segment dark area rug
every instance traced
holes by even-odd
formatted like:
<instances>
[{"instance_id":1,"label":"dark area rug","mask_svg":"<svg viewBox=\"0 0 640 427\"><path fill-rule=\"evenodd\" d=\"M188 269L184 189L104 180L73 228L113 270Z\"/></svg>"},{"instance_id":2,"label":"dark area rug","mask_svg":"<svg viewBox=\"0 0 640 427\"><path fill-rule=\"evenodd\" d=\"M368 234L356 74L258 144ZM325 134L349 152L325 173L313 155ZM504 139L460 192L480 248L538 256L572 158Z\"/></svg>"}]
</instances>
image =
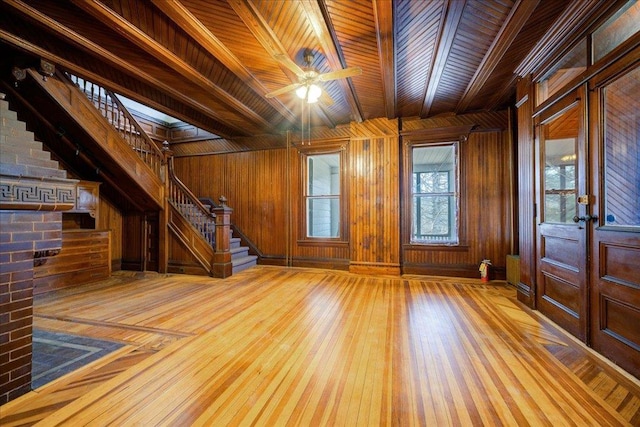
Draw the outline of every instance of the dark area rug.
<instances>
[{"instance_id":1,"label":"dark area rug","mask_svg":"<svg viewBox=\"0 0 640 427\"><path fill-rule=\"evenodd\" d=\"M115 342L100 340L74 335L39 330L34 328L33 333L32 385L32 390L40 387L62 376L106 355L123 346L123 344Z\"/></svg>"}]
</instances>

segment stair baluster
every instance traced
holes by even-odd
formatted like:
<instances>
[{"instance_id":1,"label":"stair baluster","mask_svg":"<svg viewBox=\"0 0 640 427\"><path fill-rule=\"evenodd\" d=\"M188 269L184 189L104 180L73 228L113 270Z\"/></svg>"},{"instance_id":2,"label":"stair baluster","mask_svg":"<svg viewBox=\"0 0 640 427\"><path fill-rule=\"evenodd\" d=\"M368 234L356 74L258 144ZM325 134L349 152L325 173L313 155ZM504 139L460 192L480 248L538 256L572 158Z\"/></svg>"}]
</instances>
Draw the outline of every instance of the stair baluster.
<instances>
[{"instance_id":1,"label":"stair baluster","mask_svg":"<svg viewBox=\"0 0 640 427\"><path fill-rule=\"evenodd\" d=\"M65 74L67 78L75 84L79 89L83 91L88 98L101 113L110 124L116 129L127 143L136 153L154 172L164 182L163 170L162 166L163 154L159 147L151 139L141 127L120 101L114 93L96 84L70 74Z\"/></svg>"},{"instance_id":2,"label":"stair baluster","mask_svg":"<svg viewBox=\"0 0 640 427\"><path fill-rule=\"evenodd\" d=\"M192 225L213 248L215 245L215 215L208 210L198 199L175 175L173 169L173 162L171 158L168 163L169 167L169 201Z\"/></svg>"}]
</instances>

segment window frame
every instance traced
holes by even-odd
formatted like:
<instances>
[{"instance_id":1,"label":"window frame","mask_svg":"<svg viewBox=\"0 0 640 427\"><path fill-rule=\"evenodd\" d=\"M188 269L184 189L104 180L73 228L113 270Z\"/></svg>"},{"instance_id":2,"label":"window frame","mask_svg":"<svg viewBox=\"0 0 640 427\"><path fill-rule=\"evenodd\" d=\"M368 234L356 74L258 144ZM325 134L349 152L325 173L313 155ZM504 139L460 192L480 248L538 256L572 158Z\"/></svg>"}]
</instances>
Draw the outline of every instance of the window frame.
<instances>
[{"instance_id":1,"label":"window frame","mask_svg":"<svg viewBox=\"0 0 640 427\"><path fill-rule=\"evenodd\" d=\"M461 145L459 140L444 138L443 140L428 142L418 142L407 144L407 152L406 156L407 172L405 175L407 196L405 212L408 213L406 242L412 246L435 247L461 247L463 239L462 236L463 232L461 214L461 207L462 199L460 191L460 185L462 176L461 169L461 154L460 156ZM453 189L444 193L440 192L430 194L437 195L445 195L448 197L453 197L453 204L449 201L449 209L455 208L455 215L448 214L449 228L454 230L455 240L440 240L418 239L414 238L414 231L413 227L416 213L413 201L416 194L424 194L422 193L414 193L414 185L416 177L413 164L414 154L414 150L426 147L453 147L454 153L454 167L452 171L446 171L448 174L448 179L454 178Z\"/></svg>"},{"instance_id":2,"label":"window frame","mask_svg":"<svg viewBox=\"0 0 640 427\"><path fill-rule=\"evenodd\" d=\"M346 180L347 174L347 161L346 148L344 144L337 144L319 147L311 147L303 148L299 150L300 171L300 185L301 191L299 208L301 213L299 216L298 230L298 243L302 245L306 244L327 246L344 245L348 243L348 207L347 184ZM308 213L307 208L309 198L328 198L325 196L309 195L309 179L308 162L310 157L331 154L339 154L339 193L338 197L339 207L339 214L338 237L315 237L307 235L308 227Z\"/></svg>"}]
</instances>

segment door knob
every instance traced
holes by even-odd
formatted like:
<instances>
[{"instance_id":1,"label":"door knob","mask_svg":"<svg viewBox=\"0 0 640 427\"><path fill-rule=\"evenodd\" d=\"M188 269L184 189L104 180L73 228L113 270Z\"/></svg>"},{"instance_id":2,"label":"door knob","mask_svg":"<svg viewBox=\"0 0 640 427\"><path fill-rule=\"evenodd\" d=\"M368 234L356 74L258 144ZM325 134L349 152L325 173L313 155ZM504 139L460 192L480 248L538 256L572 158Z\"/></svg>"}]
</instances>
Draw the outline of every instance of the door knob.
<instances>
[{"instance_id":1,"label":"door knob","mask_svg":"<svg viewBox=\"0 0 640 427\"><path fill-rule=\"evenodd\" d=\"M598 217L596 216L587 215L583 216L574 216L573 219L574 222L577 223L582 221L587 222L592 220L594 221L598 219Z\"/></svg>"}]
</instances>

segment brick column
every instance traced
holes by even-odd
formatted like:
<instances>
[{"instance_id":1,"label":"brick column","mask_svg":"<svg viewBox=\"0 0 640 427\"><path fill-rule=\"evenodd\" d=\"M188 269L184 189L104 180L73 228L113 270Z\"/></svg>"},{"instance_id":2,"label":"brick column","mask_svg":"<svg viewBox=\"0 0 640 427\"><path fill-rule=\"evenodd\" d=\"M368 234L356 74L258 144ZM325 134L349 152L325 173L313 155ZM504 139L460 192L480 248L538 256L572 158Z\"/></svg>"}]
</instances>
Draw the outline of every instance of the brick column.
<instances>
[{"instance_id":1,"label":"brick column","mask_svg":"<svg viewBox=\"0 0 640 427\"><path fill-rule=\"evenodd\" d=\"M44 262L45 257L59 253L62 243L62 211L73 208L76 197L76 180L67 180L66 173L35 138L33 133L26 130L26 124L18 120L16 112L9 109L9 104L4 99L4 94L0 93L0 405L5 403L31 390L33 299L33 286L34 264Z\"/></svg>"},{"instance_id":2,"label":"brick column","mask_svg":"<svg viewBox=\"0 0 640 427\"><path fill-rule=\"evenodd\" d=\"M61 212L0 211L0 385L0 405L5 403L31 390L33 290L33 268L39 254L43 255L59 250L61 246L62 227Z\"/></svg>"}]
</instances>

